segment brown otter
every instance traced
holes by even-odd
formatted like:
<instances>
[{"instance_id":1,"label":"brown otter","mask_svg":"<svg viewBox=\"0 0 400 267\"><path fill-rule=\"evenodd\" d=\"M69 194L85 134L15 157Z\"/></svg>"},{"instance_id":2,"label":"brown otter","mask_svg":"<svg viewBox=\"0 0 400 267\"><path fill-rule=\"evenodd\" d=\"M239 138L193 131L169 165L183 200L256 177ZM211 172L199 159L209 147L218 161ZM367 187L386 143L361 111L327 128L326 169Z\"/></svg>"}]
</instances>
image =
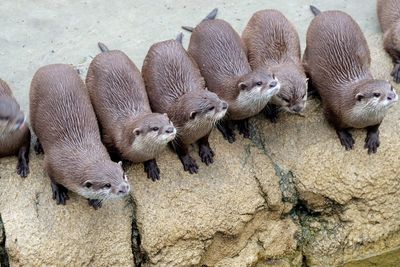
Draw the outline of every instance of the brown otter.
<instances>
[{"instance_id":1,"label":"brown otter","mask_svg":"<svg viewBox=\"0 0 400 267\"><path fill-rule=\"evenodd\" d=\"M112 198L122 197L128 194L130 187L120 164L112 162L101 140L96 118L85 85L76 72L70 65L56 64L40 68L35 74L32 81L30 91L30 119L33 130L36 134L45 154L44 159L45 168L51 180L53 196L57 203L65 205L68 195L68 190L73 191L89 199L89 204L96 209L101 206L102 201Z\"/></svg>"},{"instance_id":2,"label":"brown otter","mask_svg":"<svg viewBox=\"0 0 400 267\"><path fill-rule=\"evenodd\" d=\"M384 33L384 47L386 51L392 58L394 65L393 70L391 74L393 76L396 83L400 83L400 0L377 0L377 8L378 16L382 30Z\"/></svg>"},{"instance_id":3,"label":"brown otter","mask_svg":"<svg viewBox=\"0 0 400 267\"><path fill-rule=\"evenodd\" d=\"M159 169L155 159L159 153L165 149L168 143L175 138L176 130L166 114L152 113L149 103L142 77L138 69L125 53L117 50L109 51L105 44L99 43L102 52L94 58L89 67L86 79L86 84L101 130L103 141L110 151L114 151L117 156L135 163L144 162L144 167L148 177L154 181L159 179Z\"/></svg>"},{"instance_id":4,"label":"brown otter","mask_svg":"<svg viewBox=\"0 0 400 267\"><path fill-rule=\"evenodd\" d=\"M325 114L328 120L335 128L342 145L348 150L353 148L354 140L348 130L350 128L367 128L368 132L365 142L368 153L376 153L380 143L378 129L388 109L399 99L392 86L386 81L373 79L370 69L370 52L363 34L357 23L346 13L339 11L327 11L322 13L313 6L312 11L316 16L311 23L307 32L306 47L304 57L305 69L321 97L324 107Z\"/></svg>"},{"instance_id":5,"label":"brown otter","mask_svg":"<svg viewBox=\"0 0 400 267\"><path fill-rule=\"evenodd\" d=\"M264 68L275 74L281 85L280 90L277 94L273 96L264 111L271 121L275 122L280 108L291 113L301 113L304 109L306 105L307 93L307 79L301 61L300 43L298 35L295 28L282 13L276 10L262 10L253 14L242 34L242 38L246 47L247 54L250 65L253 70Z\"/></svg>"},{"instance_id":6,"label":"brown otter","mask_svg":"<svg viewBox=\"0 0 400 267\"><path fill-rule=\"evenodd\" d=\"M222 99L228 102L229 107L227 114L228 119L238 123L240 132L244 137L249 138L250 134L248 124L248 118L257 114L264 108L272 96L278 92L280 87L279 83L272 73L264 70L258 69L252 71L247 59L243 42L240 37L226 20L214 19L215 10L208 16L198 25L193 30L190 40L188 51L197 63L210 91L214 92ZM228 120L218 124L218 128L226 139L231 143L235 141L235 135ZM183 29L192 30L188 26Z\"/></svg>"},{"instance_id":7,"label":"brown otter","mask_svg":"<svg viewBox=\"0 0 400 267\"><path fill-rule=\"evenodd\" d=\"M205 89L205 83L196 64L182 46L182 35L179 35L177 40L170 40L157 43L151 46L145 58L142 70L143 75L151 106L154 111L167 113L177 128L177 137L172 144L182 163L185 171L192 173L197 173L198 167L194 159L189 155L188 148L189 145L197 142L199 146L199 153L202 161L207 165L213 162L214 153L209 144L208 139L210 133L215 123L224 117L228 107L227 103L218 98L216 94Z\"/></svg>"},{"instance_id":8,"label":"brown otter","mask_svg":"<svg viewBox=\"0 0 400 267\"><path fill-rule=\"evenodd\" d=\"M0 157L15 155L18 155L17 173L22 177L26 177L29 172L29 155L31 135L28 124L26 122L26 117L20 109L20 107L13 95L11 90L5 81L0 79Z\"/></svg>"}]
</instances>

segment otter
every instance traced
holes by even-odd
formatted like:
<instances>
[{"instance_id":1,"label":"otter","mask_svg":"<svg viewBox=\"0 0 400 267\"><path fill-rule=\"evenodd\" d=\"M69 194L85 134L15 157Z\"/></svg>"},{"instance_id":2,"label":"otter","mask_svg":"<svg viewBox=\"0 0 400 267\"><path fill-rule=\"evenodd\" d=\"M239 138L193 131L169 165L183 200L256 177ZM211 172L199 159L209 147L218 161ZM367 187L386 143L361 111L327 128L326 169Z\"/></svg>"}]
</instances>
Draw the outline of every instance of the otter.
<instances>
[{"instance_id":1,"label":"otter","mask_svg":"<svg viewBox=\"0 0 400 267\"><path fill-rule=\"evenodd\" d=\"M89 205L96 209L100 207L104 200L126 196L131 190L126 176L123 171L121 164L111 161L106 149L102 143L95 114L85 85L72 66L61 64L42 66L35 74L31 83L30 94L30 120L33 130L37 137L37 141L43 149L45 170L50 178L53 195L53 199L59 204L65 205L68 198L68 189L88 199Z\"/></svg>"},{"instance_id":2,"label":"otter","mask_svg":"<svg viewBox=\"0 0 400 267\"><path fill-rule=\"evenodd\" d=\"M29 127L26 122L26 118L19 105L14 97L10 88L6 82L0 79L0 157L12 156L13 155L18 155L17 174L24 178L29 174L29 156L31 135Z\"/></svg>"},{"instance_id":3,"label":"otter","mask_svg":"<svg viewBox=\"0 0 400 267\"><path fill-rule=\"evenodd\" d=\"M377 0L377 10L378 16L382 31L384 32L384 48L387 53L391 56L394 66L391 75L396 83L400 83L400 0Z\"/></svg>"},{"instance_id":4,"label":"otter","mask_svg":"<svg viewBox=\"0 0 400 267\"><path fill-rule=\"evenodd\" d=\"M145 58L142 69L143 76L150 101L151 107L154 111L163 113L166 112L177 128L177 137L172 143L173 148L181 161L185 170L192 174L198 172L198 166L194 159L189 155L188 148L189 145L197 142L199 149L199 154L202 161L207 165L213 163L214 153L209 144L208 138L213 127L218 121L224 117L229 105L220 99L216 94L205 89L205 83L198 67L194 61L188 54L182 45L182 34L179 34L176 40L169 40L153 44L150 48Z\"/></svg>"},{"instance_id":5,"label":"otter","mask_svg":"<svg viewBox=\"0 0 400 267\"><path fill-rule=\"evenodd\" d=\"M253 14L242 34L242 39L245 45L249 62L252 69L255 70L262 68L266 69L275 74L281 85L278 93L273 96L264 111L265 115L273 122L276 122L279 111L281 109L290 113L298 114L304 111L306 105L307 95L307 79L301 61L300 42L298 34L295 28L282 13L276 10L262 10Z\"/></svg>"},{"instance_id":6,"label":"otter","mask_svg":"<svg viewBox=\"0 0 400 267\"><path fill-rule=\"evenodd\" d=\"M368 149L368 154L375 153L380 144L379 137L379 127L388 110L397 101L398 97L390 83L386 81L374 79L370 71L370 52L365 38L358 24L346 13L339 11L326 11L321 13L316 7L310 7L316 16L312 21L308 29L306 41L306 47L304 57L305 70L321 97L326 118L334 127L342 145L348 150L352 149L355 142L348 130L350 128L367 128L367 135L364 148Z\"/></svg>"},{"instance_id":7,"label":"otter","mask_svg":"<svg viewBox=\"0 0 400 267\"><path fill-rule=\"evenodd\" d=\"M210 91L214 92L222 99L228 103L227 119L217 125L217 127L222 133L225 139L232 143L235 141L235 136L231 121L238 125L240 133L246 138L250 138L250 132L248 122L249 118L259 113L266 105L273 95L275 95L280 90L280 84L271 71L257 69L252 71L247 58L243 42L237 32L232 28L230 24L223 20L215 19L216 10L213 10L212 15L207 16L202 22L193 29L189 27L182 27L187 30L192 30L188 51L197 63L204 78L207 86Z\"/></svg>"},{"instance_id":8,"label":"otter","mask_svg":"<svg viewBox=\"0 0 400 267\"><path fill-rule=\"evenodd\" d=\"M102 52L94 58L89 67L86 79L87 88L99 123L104 144L117 158L121 158L135 163L144 162L144 169L148 177L154 181L160 179L160 171L157 165L155 158L166 148L167 144L175 138L176 130L174 126L166 114L152 113L141 74L136 66L129 58L126 54L121 51L117 50L110 51L104 44L98 43Z\"/></svg>"}]
</instances>

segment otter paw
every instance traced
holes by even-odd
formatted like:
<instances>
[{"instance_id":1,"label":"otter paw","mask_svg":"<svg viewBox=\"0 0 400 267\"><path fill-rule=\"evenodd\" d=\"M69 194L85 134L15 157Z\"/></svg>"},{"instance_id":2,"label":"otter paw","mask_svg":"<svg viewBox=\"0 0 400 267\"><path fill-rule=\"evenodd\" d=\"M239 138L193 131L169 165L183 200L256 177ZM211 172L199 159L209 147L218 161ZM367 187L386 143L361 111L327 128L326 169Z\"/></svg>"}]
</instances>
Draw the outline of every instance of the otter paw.
<instances>
[{"instance_id":1,"label":"otter paw","mask_svg":"<svg viewBox=\"0 0 400 267\"><path fill-rule=\"evenodd\" d=\"M193 158L188 155L183 155L185 156L180 156L181 161L183 165L185 171L187 171L191 174L197 173L198 171L198 166Z\"/></svg>"},{"instance_id":2,"label":"otter paw","mask_svg":"<svg viewBox=\"0 0 400 267\"><path fill-rule=\"evenodd\" d=\"M276 106L272 105L268 105L264 108L263 112L264 116L268 119L273 123L277 123L278 116L279 112L279 110Z\"/></svg>"},{"instance_id":3,"label":"otter paw","mask_svg":"<svg viewBox=\"0 0 400 267\"><path fill-rule=\"evenodd\" d=\"M51 182L52 191L53 199L56 200L57 205L61 204L64 205L66 204L66 200L70 199L69 198L68 193L68 189L67 189L63 186L62 185Z\"/></svg>"},{"instance_id":4,"label":"otter paw","mask_svg":"<svg viewBox=\"0 0 400 267\"><path fill-rule=\"evenodd\" d=\"M155 160L151 160L144 162L144 169L147 174L147 178L151 179L153 181L159 180L160 178L160 171L157 164Z\"/></svg>"},{"instance_id":5,"label":"otter paw","mask_svg":"<svg viewBox=\"0 0 400 267\"><path fill-rule=\"evenodd\" d=\"M39 143L39 139L37 139L34 145L34 150L37 155L42 154L44 154L44 151L42 146L40 142Z\"/></svg>"},{"instance_id":6,"label":"otter paw","mask_svg":"<svg viewBox=\"0 0 400 267\"><path fill-rule=\"evenodd\" d=\"M250 131L248 119L244 119L246 120L242 120L237 122L239 131L239 133L243 135L244 138L250 138Z\"/></svg>"},{"instance_id":7,"label":"otter paw","mask_svg":"<svg viewBox=\"0 0 400 267\"><path fill-rule=\"evenodd\" d=\"M225 125L218 123L217 126L218 129L222 134L225 140L226 140L230 143L236 142L235 141L235 134L233 130L229 127L226 125Z\"/></svg>"},{"instance_id":8,"label":"otter paw","mask_svg":"<svg viewBox=\"0 0 400 267\"><path fill-rule=\"evenodd\" d=\"M102 200L96 199L88 199L88 203L90 207L91 206L96 210L102 207Z\"/></svg>"},{"instance_id":9,"label":"otter paw","mask_svg":"<svg viewBox=\"0 0 400 267\"><path fill-rule=\"evenodd\" d=\"M25 178L29 173L29 167L26 161L19 161L17 167L17 174L22 177Z\"/></svg>"},{"instance_id":10,"label":"otter paw","mask_svg":"<svg viewBox=\"0 0 400 267\"><path fill-rule=\"evenodd\" d=\"M213 158L215 154L212 149L208 146L202 145L199 149L199 154L202 161L204 163L208 166L209 165L213 163Z\"/></svg>"},{"instance_id":11,"label":"otter paw","mask_svg":"<svg viewBox=\"0 0 400 267\"><path fill-rule=\"evenodd\" d=\"M344 146L346 150L350 150L353 149L355 142L352 136L348 131L344 130L337 130L337 133L340 140L342 146Z\"/></svg>"},{"instance_id":12,"label":"otter paw","mask_svg":"<svg viewBox=\"0 0 400 267\"><path fill-rule=\"evenodd\" d=\"M396 63L394 66L394 67L391 73L391 76L393 76L393 80L397 83L400 83L400 63Z\"/></svg>"},{"instance_id":13,"label":"otter paw","mask_svg":"<svg viewBox=\"0 0 400 267\"><path fill-rule=\"evenodd\" d=\"M378 148L380 145L379 136L376 134L368 134L365 140L365 143L364 148L367 149L368 149L368 154L376 153Z\"/></svg>"}]
</instances>

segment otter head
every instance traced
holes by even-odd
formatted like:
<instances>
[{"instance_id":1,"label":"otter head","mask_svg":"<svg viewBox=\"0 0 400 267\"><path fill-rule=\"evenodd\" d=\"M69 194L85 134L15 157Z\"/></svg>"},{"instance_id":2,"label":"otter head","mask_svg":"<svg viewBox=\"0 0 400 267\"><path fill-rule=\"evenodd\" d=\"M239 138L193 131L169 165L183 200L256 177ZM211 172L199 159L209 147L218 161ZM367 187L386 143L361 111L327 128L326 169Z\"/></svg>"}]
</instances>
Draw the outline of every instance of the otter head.
<instances>
[{"instance_id":1,"label":"otter head","mask_svg":"<svg viewBox=\"0 0 400 267\"><path fill-rule=\"evenodd\" d=\"M179 99L177 105L171 108L171 112L174 121L185 123L186 127L193 128L200 127L208 125L212 125L216 123L224 117L226 113L228 108L228 104L224 101L219 98L215 93L211 92L206 89L200 89L187 92Z\"/></svg>"},{"instance_id":2,"label":"otter head","mask_svg":"<svg viewBox=\"0 0 400 267\"><path fill-rule=\"evenodd\" d=\"M291 64L292 65L285 65L279 68L275 73L281 83L281 87L278 93L274 97L273 102L284 110L290 113L299 113L303 112L306 106L307 94L308 80L302 70Z\"/></svg>"},{"instance_id":3,"label":"otter head","mask_svg":"<svg viewBox=\"0 0 400 267\"><path fill-rule=\"evenodd\" d=\"M280 84L278 80L275 75L270 72L263 69L259 69L251 72L245 75L238 80L237 86L239 90L239 94L237 98L238 102L242 105L249 105L260 106L260 110L267 104L271 97L278 93L280 89Z\"/></svg>"},{"instance_id":4,"label":"otter head","mask_svg":"<svg viewBox=\"0 0 400 267\"><path fill-rule=\"evenodd\" d=\"M394 105L398 101L398 97L393 87L389 82L381 80L369 80L368 82L357 86L355 95L354 100L355 101L354 108L363 114L367 115L371 114L375 116L384 116L387 110Z\"/></svg>"},{"instance_id":5,"label":"otter head","mask_svg":"<svg viewBox=\"0 0 400 267\"><path fill-rule=\"evenodd\" d=\"M176 130L173 124L167 115L168 114L153 113L149 113L139 117L128 127L131 135L130 142L131 145L134 150L152 149L158 150L159 148L164 146L175 138Z\"/></svg>"},{"instance_id":6,"label":"otter head","mask_svg":"<svg viewBox=\"0 0 400 267\"><path fill-rule=\"evenodd\" d=\"M20 109L20 107L16 101L12 97L6 96L0 96L0 136L7 135L20 129L25 125L26 117Z\"/></svg>"},{"instance_id":7,"label":"otter head","mask_svg":"<svg viewBox=\"0 0 400 267\"><path fill-rule=\"evenodd\" d=\"M126 196L130 190L130 186L128 182L128 179L124 172L122 168L122 162L116 163L109 160L105 161L101 161L90 165L85 171L78 193L83 196L89 199L97 199L103 201L110 199L118 198Z\"/></svg>"}]
</instances>

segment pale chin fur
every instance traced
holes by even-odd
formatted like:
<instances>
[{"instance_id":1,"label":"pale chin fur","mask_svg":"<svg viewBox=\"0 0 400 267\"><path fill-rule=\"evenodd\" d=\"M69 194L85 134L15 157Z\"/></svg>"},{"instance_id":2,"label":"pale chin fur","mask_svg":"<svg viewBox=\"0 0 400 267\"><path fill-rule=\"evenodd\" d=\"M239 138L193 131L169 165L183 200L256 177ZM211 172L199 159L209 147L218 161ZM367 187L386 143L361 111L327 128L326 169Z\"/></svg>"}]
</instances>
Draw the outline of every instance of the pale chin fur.
<instances>
[{"instance_id":1,"label":"pale chin fur","mask_svg":"<svg viewBox=\"0 0 400 267\"><path fill-rule=\"evenodd\" d=\"M150 154L158 154L170 140L169 139L173 140L175 137L176 133L176 129L175 128L173 133L169 134L165 134L159 135L158 132L150 132L145 135L141 134L135 138L131 146L132 150L135 151L147 151L149 155ZM171 137L172 134L174 138Z\"/></svg>"},{"instance_id":2,"label":"pale chin fur","mask_svg":"<svg viewBox=\"0 0 400 267\"><path fill-rule=\"evenodd\" d=\"M174 129L173 133L165 133L161 135L157 138L157 141L160 141L161 144L166 144L173 140L175 138L176 134L176 132L177 132L175 128Z\"/></svg>"},{"instance_id":3,"label":"pale chin fur","mask_svg":"<svg viewBox=\"0 0 400 267\"><path fill-rule=\"evenodd\" d=\"M385 116L389 108L393 106L397 101L398 97L396 93L396 98L390 101L386 99L382 101L378 98L373 98L367 102L363 101L355 104L354 108L352 110L350 117L355 119L357 121L361 121L362 124L368 125L372 125L377 124L381 122ZM364 125L360 125L356 128L361 128L365 127Z\"/></svg>"}]
</instances>

